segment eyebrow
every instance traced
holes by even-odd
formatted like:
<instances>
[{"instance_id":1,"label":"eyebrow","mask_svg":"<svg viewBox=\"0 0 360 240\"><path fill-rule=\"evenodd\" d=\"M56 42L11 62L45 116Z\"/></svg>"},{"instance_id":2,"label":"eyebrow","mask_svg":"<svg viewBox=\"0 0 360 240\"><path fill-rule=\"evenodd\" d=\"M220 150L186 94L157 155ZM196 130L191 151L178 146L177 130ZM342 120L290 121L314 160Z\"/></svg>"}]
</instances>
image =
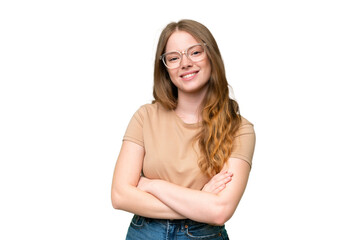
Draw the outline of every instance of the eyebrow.
<instances>
[{"instance_id":1,"label":"eyebrow","mask_svg":"<svg viewBox=\"0 0 360 240\"><path fill-rule=\"evenodd\" d=\"M176 52L180 52L180 53L186 50L191 47L202 43L196 43L191 45L190 45L184 49L182 50L173 50L165 51L164 53Z\"/></svg>"}]
</instances>

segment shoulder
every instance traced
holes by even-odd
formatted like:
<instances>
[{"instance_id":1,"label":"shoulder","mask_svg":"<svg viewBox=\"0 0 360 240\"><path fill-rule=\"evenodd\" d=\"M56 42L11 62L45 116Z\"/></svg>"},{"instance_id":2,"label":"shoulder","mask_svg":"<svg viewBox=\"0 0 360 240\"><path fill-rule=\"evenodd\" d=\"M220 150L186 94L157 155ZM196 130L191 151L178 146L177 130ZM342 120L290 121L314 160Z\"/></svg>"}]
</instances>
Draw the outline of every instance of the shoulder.
<instances>
[{"instance_id":1,"label":"shoulder","mask_svg":"<svg viewBox=\"0 0 360 240\"><path fill-rule=\"evenodd\" d=\"M238 158L244 160L249 163L250 167L252 164L252 160L255 146L256 138L253 124L245 118L241 116L241 122L238 130L235 135L233 143L233 147L231 157Z\"/></svg>"},{"instance_id":2,"label":"shoulder","mask_svg":"<svg viewBox=\"0 0 360 240\"><path fill-rule=\"evenodd\" d=\"M143 112L150 113L165 112L167 111L160 103L156 102L155 103L151 103L142 105L138 110L138 111Z\"/></svg>"},{"instance_id":3,"label":"shoulder","mask_svg":"<svg viewBox=\"0 0 360 240\"><path fill-rule=\"evenodd\" d=\"M251 134L255 134L254 127L253 123L252 123L248 120L242 116L240 116L241 120L239 128L236 135Z\"/></svg>"},{"instance_id":4,"label":"shoulder","mask_svg":"<svg viewBox=\"0 0 360 240\"><path fill-rule=\"evenodd\" d=\"M143 120L145 118L153 118L164 114L168 112L170 110L166 110L160 103L154 102L156 103L146 104L142 105L136 112L135 114Z\"/></svg>"}]
</instances>

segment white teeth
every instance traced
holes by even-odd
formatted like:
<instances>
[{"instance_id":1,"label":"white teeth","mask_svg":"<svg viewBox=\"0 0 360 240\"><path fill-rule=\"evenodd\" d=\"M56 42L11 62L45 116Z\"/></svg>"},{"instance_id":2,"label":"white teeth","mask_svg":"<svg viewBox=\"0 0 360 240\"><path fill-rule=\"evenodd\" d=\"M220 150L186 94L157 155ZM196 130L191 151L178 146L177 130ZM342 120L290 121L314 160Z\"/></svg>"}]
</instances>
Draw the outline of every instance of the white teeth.
<instances>
[{"instance_id":1,"label":"white teeth","mask_svg":"<svg viewBox=\"0 0 360 240\"><path fill-rule=\"evenodd\" d=\"M181 78L189 78L195 75L197 73L193 73L185 75Z\"/></svg>"}]
</instances>

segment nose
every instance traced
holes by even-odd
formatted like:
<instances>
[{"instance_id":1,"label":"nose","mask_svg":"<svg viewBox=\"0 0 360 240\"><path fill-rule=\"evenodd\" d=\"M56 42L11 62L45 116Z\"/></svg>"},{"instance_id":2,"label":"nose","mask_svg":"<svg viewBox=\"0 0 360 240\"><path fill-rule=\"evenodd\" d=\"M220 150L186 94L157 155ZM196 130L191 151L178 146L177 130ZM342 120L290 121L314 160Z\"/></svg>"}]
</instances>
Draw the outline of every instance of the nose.
<instances>
[{"instance_id":1,"label":"nose","mask_svg":"<svg viewBox=\"0 0 360 240\"><path fill-rule=\"evenodd\" d=\"M182 58L180 64L181 68L186 68L191 67L193 63L192 62L188 57L186 53L185 55L184 51L182 54Z\"/></svg>"}]
</instances>

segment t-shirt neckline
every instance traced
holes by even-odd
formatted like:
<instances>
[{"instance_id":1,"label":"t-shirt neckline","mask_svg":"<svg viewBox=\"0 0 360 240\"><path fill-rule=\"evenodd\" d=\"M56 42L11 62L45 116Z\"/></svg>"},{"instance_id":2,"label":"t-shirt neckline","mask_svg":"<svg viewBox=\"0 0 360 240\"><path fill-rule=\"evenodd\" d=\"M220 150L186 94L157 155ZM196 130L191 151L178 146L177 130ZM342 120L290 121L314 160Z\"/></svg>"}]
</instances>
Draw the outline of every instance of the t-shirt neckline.
<instances>
[{"instance_id":1,"label":"t-shirt neckline","mask_svg":"<svg viewBox=\"0 0 360 240\"><path fill-rule=\"evenodd\" d=\"M171 110L171 111L174 116L174 117L176 120L178 122L185 127L190 128L197 128L201 126L202 124L201 120L200 122L192 123L187 123L182 120L184 119L182 119L176 114L175 110Z\"/></svg>"}]
</instances>

